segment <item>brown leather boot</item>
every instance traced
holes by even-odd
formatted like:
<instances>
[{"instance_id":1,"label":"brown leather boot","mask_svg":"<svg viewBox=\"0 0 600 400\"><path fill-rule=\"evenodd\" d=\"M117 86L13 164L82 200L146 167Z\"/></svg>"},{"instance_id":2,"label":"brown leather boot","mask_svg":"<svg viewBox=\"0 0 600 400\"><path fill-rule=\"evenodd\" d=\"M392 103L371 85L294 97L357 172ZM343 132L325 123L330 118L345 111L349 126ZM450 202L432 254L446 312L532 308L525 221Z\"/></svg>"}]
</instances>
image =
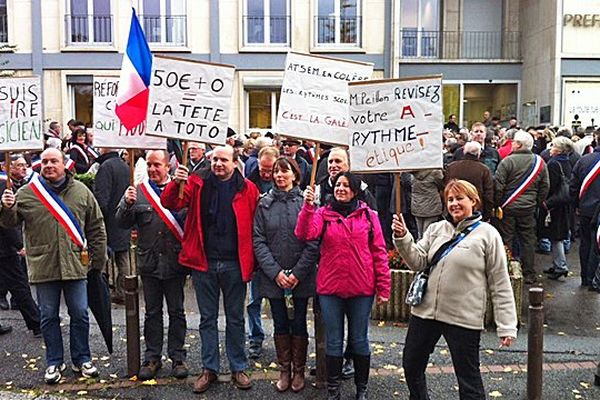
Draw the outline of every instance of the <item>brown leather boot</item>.
<instances>
[{"instance_id":1,"label":"brown leather boot","mask_svg":"<svg viewBox=\"0 0 600 400\"><path fill-rule=\"evenodd\" d=\"M280 376L276 386L277 391L282 392L286 391L290 387L291 373L292 349L291 350L292 342L291 344L292 337L289 335L274 335L274 341L277 355L277 359L280 369Z\"/></svg>"},{"instance_id":2,"label":"brown leather boot","mask_svg":"<svg viewBox=\"0 0 600 400\"><path fill-rule=\"evenodd\" d=\"M213 372L207 369L204 369L201 375L197 379L194 384L193 391L195 393L202 393L206 391L210 386L213 382L217 381L217 375Z\"/></svg>"},{"instance_id":3,"label":"brown leather boot","mask_svg":"<svg viewBox=\"0 0 600 400\"><path fill-rule=\"evenodd\" d=\"M307 337L296 336L292 336L292 352L293 376L291 386L293 392L298 392L304 389L305 385L305 367L307 355L308 339Z\"/></svg>"}]
</instances>

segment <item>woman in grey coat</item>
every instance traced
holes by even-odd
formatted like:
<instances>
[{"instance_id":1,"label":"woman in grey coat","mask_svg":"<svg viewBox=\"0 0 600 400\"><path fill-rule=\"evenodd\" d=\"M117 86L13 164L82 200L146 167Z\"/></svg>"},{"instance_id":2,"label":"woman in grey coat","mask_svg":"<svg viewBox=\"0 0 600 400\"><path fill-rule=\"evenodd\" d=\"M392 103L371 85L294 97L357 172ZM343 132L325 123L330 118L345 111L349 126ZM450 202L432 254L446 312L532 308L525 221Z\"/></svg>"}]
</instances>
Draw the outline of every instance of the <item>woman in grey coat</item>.
<instances>
[{"instance_id":1,"label":"woman in grey coat","mask_svg":"<svg viewBox=\"0 0 600 400\"><path fill-rule=\"evenodd\" d=\"M260 296L269 298L274 324L274 339L278 362L280 366L280 377L276 385L277 390L281 392L286 391L290 386L295 393L304 389L304 377L308 340L308 335L306 319L308 298L314 295L316 265L318 254L318 245L317 241L307 242L300 242L294 234L297 218L303 204L303 196L298 186L301 178L300 169L295 161L280 156L273 165L273 173L274 187L260 199L255 215L253 240L260 285L259 290Z\"/></svg>"}]
</instances>

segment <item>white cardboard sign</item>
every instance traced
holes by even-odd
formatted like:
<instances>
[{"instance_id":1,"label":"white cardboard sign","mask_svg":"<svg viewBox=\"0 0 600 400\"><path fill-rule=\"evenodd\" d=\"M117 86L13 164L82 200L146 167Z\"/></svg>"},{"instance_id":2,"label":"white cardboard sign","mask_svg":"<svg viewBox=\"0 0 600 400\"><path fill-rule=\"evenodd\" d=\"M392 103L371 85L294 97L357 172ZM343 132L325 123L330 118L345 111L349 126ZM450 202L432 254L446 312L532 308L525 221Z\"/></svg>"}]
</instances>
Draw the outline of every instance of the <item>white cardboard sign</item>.
<instances>
[{"instance_id":1,"label":"white cardboard sign","mask_svg":"<svg viewBox=\"0 0 600 400\"><path fill-rule=\"evenodd\" d=\"M372 79L373 65L369 64L290 52L287 56L277 119L277 132L286 136L339 145L348 145L348 106L349 102L348 83L354 81L361 81Z\"/></svg>"},{"instance_id":2,"label":"white cardboard sign","mask_svg":"<svg viewBox=\"0 0 600 400\"><path fill-rule=\"evenodd\" d=\"M39 76L31 77L0 78L0 151L37 150L43 150L43 127L41 81Z\"/></svg>"},{"instance_id":3,"label":"white cardboard sign","mask_svg":"<svg viewBox=\"0 0 600 400\"><path fill-rule=\"evenodd\" d=\"M149 104L147 119L147 131L149 135L214 144L225 144L226 140L232 93L235 67L228 65L216 64L159 56L155 56L152 69Z\"/></svg>"},{"instance_id":4,"label":"white cardboard sign","mask_svg":"<svg viewBox=\"0 0 600 400\"><path fill-rule=\"evenodd\" d=\"M98 148L139 149L166 149L166 140L163 138L152 137L145 134L146 123L142 123L137 127L132 130L128 130L121 124L119 119L115 113L115 108L119 82L120 77L104 76L94 76L93 87L93 114L94 146Z\"/></svg>"},{"instance_id":5,"label":"white cardboard sign","mask_svg":"<svg viewBox=\"0 0 600 400\"><path fill-rule=\"evenodd\" d=\"M442 76L402 79L362 82L349 85L350 97L350 121L349 125L350 147L350 161L352 171L364 173L375 172L394 172L409 170L443 168L442 145L443 117L442 104Z\"/></svg>"}]
</instances>

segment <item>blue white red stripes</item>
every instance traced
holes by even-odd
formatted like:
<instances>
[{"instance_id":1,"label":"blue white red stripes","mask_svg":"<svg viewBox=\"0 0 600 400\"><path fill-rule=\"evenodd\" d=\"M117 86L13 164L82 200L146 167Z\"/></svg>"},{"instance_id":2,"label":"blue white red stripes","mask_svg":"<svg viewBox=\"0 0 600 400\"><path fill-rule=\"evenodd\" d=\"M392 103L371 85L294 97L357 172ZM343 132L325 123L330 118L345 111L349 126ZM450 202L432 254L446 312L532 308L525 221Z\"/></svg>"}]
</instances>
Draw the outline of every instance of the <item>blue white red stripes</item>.
<instances>
[{"instance_id":1,"label":"blue white red stripes","mask_svg":"<svg viewBox=\"0 0 600 400\"><path fill-rule=\"evenodd\" d=\"M591 169L586 175L583 180L582 183L579 194L579 199L582 199L586 192L589 188L593 182L600 174L600 158L599 158Z\"/></svg>"},{"instance_id":2,"label":"blue white red stripes","mask_svg":"<svg viewBox=\"0 0 600 400\"><path fill-rule=\"evenodd\" d=\"M534 164L532 169L528 175L525 179L508 197L501 206L501 209L505 207L522 195L529 186L534 182L541 172L544 166L542 158L538 155L534 155Z\"/></svg>"},{"instance_id":3,"label":"blue white red stripes","mask_svg":"<svg viewBox=\"0 0 600 400\"><path fill-rule=\"evenodd\" d=\"M171 211L161 205L159 195L152 186L152 183L148 180L140 183L140 189L156 212L169 229L181 243L183 240L184 231L183 229Z\"/></svg>"},{"instance_id":4,"label":"blue white red stripes","mask_svg":"<svg viewBox=\"0 0 600 400\"><path fill-rule=\"evenodd\" d=\"M132 16L128 41L126 51L123 57L121 72L117 95L115 112L122 124L127 130L131 130L145 121L146 117L149 95L149 90L152 62L152 56L144 34L134 9L132 9Z\"/></svg>"},{"instance_id":5,"label":"blue white red stripes","mask_svg":"<svg viewBox=\"0 0 600 400\"><path fill-rule=\"evenodd\" d=\"M70 238L79 248L83 249L87 247L87 243L85 237L78 221L63 201L59 198L57 194L50 190L39 175L35 174L30 181L29 185L34 193L58 222L65 230Z\"/></svg>"}]
</instances>

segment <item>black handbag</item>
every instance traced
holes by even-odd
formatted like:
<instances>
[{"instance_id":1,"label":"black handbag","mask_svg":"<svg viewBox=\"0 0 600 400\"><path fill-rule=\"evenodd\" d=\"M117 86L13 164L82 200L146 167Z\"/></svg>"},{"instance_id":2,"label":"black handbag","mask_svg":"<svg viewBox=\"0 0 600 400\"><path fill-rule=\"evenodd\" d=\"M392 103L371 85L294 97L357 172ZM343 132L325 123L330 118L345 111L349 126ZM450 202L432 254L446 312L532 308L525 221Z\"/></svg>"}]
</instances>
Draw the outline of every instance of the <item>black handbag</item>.
<instances>
[{"instance_id":1,"label":"black handbag","mask_svg":"<svg viewBox=\"0 0 600 400\"><path fill-rule=\"evenodd\" d=\"M562 168L561 164L559 162L560 173L561 171L561 181L559 185L558 190L546 199L546 205L547 209L551 209L569 204L571 200L569 188L569 179L565 175Z\"/></svg>"}]
</instances>

